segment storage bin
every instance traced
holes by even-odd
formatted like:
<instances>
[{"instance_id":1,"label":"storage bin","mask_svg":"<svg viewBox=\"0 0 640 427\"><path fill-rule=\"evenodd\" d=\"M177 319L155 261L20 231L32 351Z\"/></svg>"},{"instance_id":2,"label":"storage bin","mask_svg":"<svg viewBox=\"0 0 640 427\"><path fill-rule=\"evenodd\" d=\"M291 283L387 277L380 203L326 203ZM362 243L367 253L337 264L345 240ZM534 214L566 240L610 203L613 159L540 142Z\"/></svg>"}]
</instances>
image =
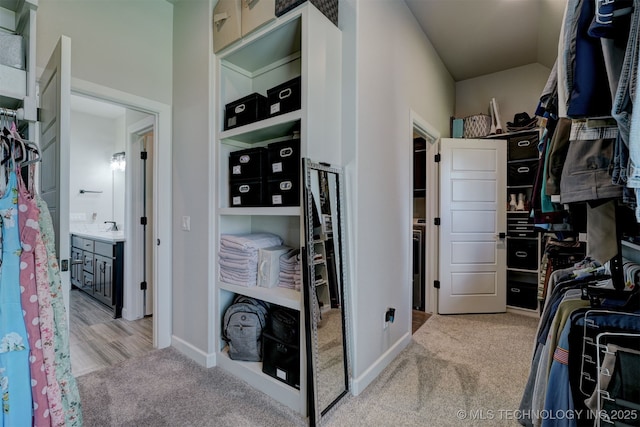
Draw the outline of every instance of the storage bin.
<instances>
[{"instance_id":1,"label":"storage bin","mask_svg":"<svg viewBox=\"0 0 640 427\"><path fill-rule=\"evenodd\" d=\"M242 0L241 25L241 31L243 37L247 35L275 18L275 0Z\"/></svg>"},{"instance_id":2,"label":"storage bin","mask_svg":"<svg viewBox=\"0 0 640 427\"><path fill-rule=\"evenodd\" d=\"M512 268L516 268L530 270L537 270L539 266L538 253L538 239L512 238L507 238L507 267Z\"/></svg>"},{"instance_id":3,"label":"storage bin","mask_svg":"<svg viewBox=\"0 0 640 427\"><path fill-rule=\"evenodd\" d=\"M264 181L260 179L260 180L247 181L243 182L230 182L230 206L235 207L257 207L265 205L265 198L266 190Z\"/></svg>"},{"instance_id":4,"label":"storage bin","mask_svg":"<svg viewBox=\"0 0 640 427\"><path fill-rule=\"evenodd\" d=\"M528 214L516 216L518 214L513 214L509 213L507 216L507 235L511 237L536 237L537 233L535 230L534 224L529 222L528 218Z\"/></svg>"},{"instance_id":5,"label":"storage bin","mask_svg":"<svg viewBox=\"0 0 640 427\"><path fill-rule=\"evenodd\" d=\"M510 281L507 284L507 305L512 306L535 310L538 306L537 295L537 287L529 283Z\"/></svg>"},{"instance_id":6,"label":"storage bin","mask_svg":"<svg viewBox=\"0 0 640 427\"><path fill-rule=\"evenodd\" d=\"M268 201L271 206L299 206L299 176L288 176L269 180L267 185L268 189Z\"/></svg>"},{"instance_id":7,"label":"storage bin","mask_svg":"<svg viewBox=\"0 0 640 427\"><path fill-rule=\"evenodd\" d=\"M309 0L312 4L330 20L334 24L338 27L339 17L338 7L339 3L338 0ZM275 0L275 15L279 17L289 11L301 4L305 3L308 0Z\"/></svg>"},{"instance_id":8,"label":"storage bin","mask_svg":"<svg viewBox=\"0 0 640 427\"><path fill-rule=\"evenodd\" d=\"M253 148L235 151L229 154L229 178L230 182L264 179L267 175L267 149L263 147Z\"/></svg>"},{"instance_id":9,"label":"storage bin","mask_svg":"<svg viewBox=\"0 0 640 427\"><path fill-rule=\"evenodd\" d=\"M300 353L299 346L281 341L268 332L263 332L262 342L263 348L263 360L262 371L266 374L287 384L299 390L300 382Z\"/></svg>"},{"instance_id":10,"label":"storage bin","mask_svg":"<svg viewBox=\"0 0 640 427\"><path fill-rule=\"evenodd\" d=\"M538 167L538 160L532 160L528 161L514 162L508 164L507 186L532 186L534 183Z\"/></svg>"},{"instance_id":11,"label":"storage bin","mask_svg":"<svg viewBox=\"0 0 640 427\"><path fill-rule=\"evenodd\" d=\"M227 130L255 122L267 118L267 99L265 96L258 93L253 93L242 98L225 105L225 114L224 129Z\"/></svg>"},{"instance_id":12,"label":"storage bin","mask_svg":"<svg viewBox=\"0 0 640 427\"><path fill-rule=\"evenodd\" d=\"M286 82L267 90L268 106L269 116L275 116L297 110L301 109L301 77L297 77Z\"/></svg>"},{"instance_id":13,"label":"storage bin","mask_svg":"<svg viewBox=\"0 0 640 427\"><path fill-rule=\"evenodd\" d=\"M292 139L284 141L272 143L267 146L267 171L269 180L282 176L299 176L301 164L300 153L300 139Z\"/></svg>"},{"instance_id":14,"label":"storage bin","mask_svg":"<svg viewBox=\"0 0 640 427\"><path fill-rule=\"evenodd\" d=\"M536 159L539 157L539 152L537 146L539 139L538 132L533 132L520 135L511 136L508 140L508 160L513 160Z\"/></svg>"},{"instance_id":15,"label":"storage bin","mask_svg":"<svg viewBox=\"0 0 640 427\"><path fill-rule=\"evenodd\" d=\"M238 0L219 0L216 5L213 12L213 43L214 53L228 46L241 38L241 2Z\"/></svg>"},{"instance_id":16,"label":"storage bin","mask_svg":"<svg viewBox=\"0 0 640 427\"><path fill-rule=\"evenodd\" d=\"M25 61L24 40L21 35L4 34L0 34L0 65L4 65L21 70L25 70Z\"/></svg>"}]
</instances>

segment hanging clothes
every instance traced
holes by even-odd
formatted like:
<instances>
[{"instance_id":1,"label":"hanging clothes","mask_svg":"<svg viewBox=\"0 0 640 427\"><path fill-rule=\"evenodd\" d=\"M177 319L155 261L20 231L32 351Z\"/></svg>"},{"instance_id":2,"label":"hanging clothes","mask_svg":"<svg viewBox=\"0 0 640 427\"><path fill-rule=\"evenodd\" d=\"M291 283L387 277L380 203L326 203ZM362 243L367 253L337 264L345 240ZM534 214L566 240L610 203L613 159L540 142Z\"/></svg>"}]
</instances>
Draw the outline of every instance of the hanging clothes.
<instances>
[{"instance_id":1,"label":"hanging clothes","mask_svg":"<svg viewBox=\"0 0 640 427\"><path fill-rule=\"evenodd\" d=\"M39 212L40 238L36 246L36 280L47 280L50 294L53 313L53 340L55 351L55 373L62 392L62 402L67 426L82 426L82 414L80 398L76 380L72 373L69 345L66 309L64 304L59 267L55 250L55 233L51 216L46 203L37 192L35 198Z\"/></svg>"},{"instance_id":2,"label":"hanging clothes","mask_svg":"<svg viewBox=\"0 0 640 427\"><path fill-rule=\"evenodd\" d=\"M81 426L83 420L77 383L71 369L66 311L64 303L59 270L55 249L55 234L47 205L33 189L33 185L27 185L20 174L22 166L34 163L27 156L38 147L28 145L14 129L1 131L2 144L0 148L0 188L5 189L0 198L1 251L0 270L0 400L2 407L0 414L0 427L26 426L45 427ZM28 183L32 184L34 168L29 167Z\"/></svg>"},{"instance_id":3,"label":"hanging clothes","mask_svg":"<svg viewBox=\"0 0 640 427\"><path fill-rule=\"evenodd\" d=\"M18 174L18 221L22 251L20 257L20 272L21 300L30 348L30 363L32 394L34 413L34 426L51 426L51 415L55 414L56 402L52 402L51 411L47 383L47 377L43 349L43 343L40 325L42 317L40 311L45 309L39 304L38 291L35 278L35 257L34 252L36 241L36 235L40 232L37 221L38 213L22 180ZM60 401L57 406L62 406Z\"/></svg>"},{"instance_id":4,"label":"hanging clothes","mask_svg":"<svg viewBox=\"0 0 640 427\"><path fill-rule=\"evenodd\" d=\"M20 274L20 257L21 249L17 215L17 185L16 174L12 171L9 175L9 180L5 193L0 199L0 214L2 218L2 258L0 280L0 382L2 389L2 413L0 426L23 426L28 419L29 425L32 417L31 377L29 363L29 354L30 350L24 318L22 314L22 309L19 278Z\"/></svg>"}]
</instances>

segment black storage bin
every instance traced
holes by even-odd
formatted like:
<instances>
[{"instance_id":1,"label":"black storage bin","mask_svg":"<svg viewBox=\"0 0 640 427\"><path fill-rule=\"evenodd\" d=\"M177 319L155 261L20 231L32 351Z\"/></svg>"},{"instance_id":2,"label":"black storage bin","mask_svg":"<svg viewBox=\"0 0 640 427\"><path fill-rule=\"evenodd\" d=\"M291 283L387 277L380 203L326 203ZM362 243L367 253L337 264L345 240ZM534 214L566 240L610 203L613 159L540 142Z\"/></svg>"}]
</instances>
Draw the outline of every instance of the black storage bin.
<instances>
[{"instance_id":1,"label":"black storage bin","mask_svg":"<svg viewBox=\"0 0 640 427\"><path fill-rule=\"evenodd\" d=\"M284 141L272 143L267 146L267 175L269 179L277 178L283 176L299 176L301 163L300 158L300 139L292 139Z\"/></svg>"},{"instance_id":2,"label":"black storage bin","mask_svg":"<svg viewBox=\"0 0 640 427\"><path fill-rule=\"evenodd\" d=\"M230 207L254 207L265 206L265 200L266 188L264 180L260 179L260 180L233 182L230 183Z\"/></svg>"},{"instance_id":3,"label":"black storage bin","mask_svg":"<svg viewBox=\"0 0 640 427\"><path fill-rule=\"evenodd\" d=\"M268 205L273 206L299 206L299 176L288 176L269 180L267 185L268 189Z\"/></svg>"},{"instance_id":4,"label":"black storage bin","mask_svg":"<svg viewBox=\"0 0 640 427\"><path fill-rule=\"evenodd\" d=\"M266 331L262 334L263 358L262 371L266 374L283 382L299 390L300 378L300 353L299 346L291 343L286 343L278 339Z\"/></svg>"},{"instance_id":5,"label":"black storage bin","mask_svg":"<svg viewBox=\"0 0 640 427\"><path fill-rule=\"evenodd\" d=\"M507 284L507 305L512 306L535 310L538 308L537 293L537 287L529 283L510 281Z\"/></svg>"},{"instance_id":6,"label":"black storage bin","mask_svg":"<svg viewBox=\"0 0 640 427\"><path fill-rule=\"evenodd\" d=\"M539 140L538 132L532 132L519 135L515 135L508 138L508 160L513 160L536 159L539 157L539 152L537 147Z\"/></svg>"},{"instance_id":7,"label":"black storage bin","mask_svg":"<svg viewBox=\"0 0 640 427\"><path fill-rule=\"evenodd\" d=\"M229 154L229 178L230 182L241 180L243 181L263 179L267 176L267 149L263 147L253 148L235 151Z\"/></svg>"},{"instance_id":8,"label":"black storage bin","mask_svg":"<svg viewBox=\"0 0 640 427\"><path fill-rule=\"evenodd\" d=\"M301 109L301 77L297 77L293 79L267 90L268 108L269 116L275 116L297 110Z\"/></svg>"},{"instance_id":9,"label":"black storage bin","mask_svg":"<svg viewBox=\"0 0 640 427\"><path fill-rule=\"evenodd\" d=\"M534 185L536 174L538 167L538 160L533 160L529 161L512 162L508 164L507 186L530 186Z\"/></svg>"},{"instance_id":10,"label":"black storage bin","mask_svg":"<svg viewBox=\"0 0 640 427\"><path fill-rule=\"evenodd\" d=\"M254 93L233 102L226 104L225 109L224 129L228 130L264 119L268 117L267 103L267 99L265 96L258 93Z\"/></svg>"},{"instance_id":11,"label":"black storage bin","mask_svg":"<svg viewBox=\"0 0 640 427\"><path fill-rule=\"evenodd\" d=\"M537 247L538 243L538 239L531 239L509 238L507 241L507 267L512 268L516 268L530 270L537 270L539 266L538 253Z\"/></svg>"},{"instance_id":12,"label":"black storage bin","mask_svg":"<svg viewBox=\"0 0 640 427\"><path fill-rule=\"evenodd\" d=\"M338 20L339 16L338 7L338 0L311 0L309 1L333 23L338 27ZM308 0L275 0L275 15L279 17L290 10L307 1Z\"/></svg>"}]
</instances>

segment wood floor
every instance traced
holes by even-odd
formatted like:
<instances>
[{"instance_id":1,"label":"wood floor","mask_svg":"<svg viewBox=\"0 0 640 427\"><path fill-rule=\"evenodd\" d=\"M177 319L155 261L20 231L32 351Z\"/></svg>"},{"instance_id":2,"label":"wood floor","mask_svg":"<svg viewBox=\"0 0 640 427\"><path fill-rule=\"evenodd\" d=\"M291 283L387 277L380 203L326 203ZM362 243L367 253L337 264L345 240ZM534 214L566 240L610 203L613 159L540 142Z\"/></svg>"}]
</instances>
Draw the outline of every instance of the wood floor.
<instances>
[{"instance_id":1,"label":"wood floor","mask_svg":"<svg viewBox=\"0 0 640 427\"><path fill-rule=\"evenodd\" d=\"M113 319L113 314L104 306L80 290L75 289L70 292L70 331L69 335L72 370L75 377L116 364L129 358L142 355L153 349L152 336L152 317L147 317L133 321L122 319Z\"/></svg>"},{"instance_id":2,"label":"wood floor","mask_svg":"<svg viewBox=\"0 0 640 427\"><path fill-rule=\"evenodd\" d=\"M429 318L431 315L431 313L427 313L417 310L413 310L412 315L412 334L416 332L416 330L420 328Z\"/></svg>"}]
</instances>

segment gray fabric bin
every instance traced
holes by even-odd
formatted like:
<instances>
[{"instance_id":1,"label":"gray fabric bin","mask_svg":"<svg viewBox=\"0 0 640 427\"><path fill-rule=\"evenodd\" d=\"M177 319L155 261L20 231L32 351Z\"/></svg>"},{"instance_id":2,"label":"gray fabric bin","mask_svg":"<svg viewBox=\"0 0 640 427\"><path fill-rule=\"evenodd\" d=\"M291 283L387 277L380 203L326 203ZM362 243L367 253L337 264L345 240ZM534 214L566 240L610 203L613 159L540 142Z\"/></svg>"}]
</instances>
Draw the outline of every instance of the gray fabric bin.
<instances>
[{"instance_id":1,"label":"gray fabric bin","mask_svg":"<svg viewBox=\"0 0 640 427\"><path fill-rule=\"evenodd\" d=\"M25 58L23 37L20 35L10 35L0 34L0 64L23 70L25 67Z\"/></svg>"}]
</instances>

